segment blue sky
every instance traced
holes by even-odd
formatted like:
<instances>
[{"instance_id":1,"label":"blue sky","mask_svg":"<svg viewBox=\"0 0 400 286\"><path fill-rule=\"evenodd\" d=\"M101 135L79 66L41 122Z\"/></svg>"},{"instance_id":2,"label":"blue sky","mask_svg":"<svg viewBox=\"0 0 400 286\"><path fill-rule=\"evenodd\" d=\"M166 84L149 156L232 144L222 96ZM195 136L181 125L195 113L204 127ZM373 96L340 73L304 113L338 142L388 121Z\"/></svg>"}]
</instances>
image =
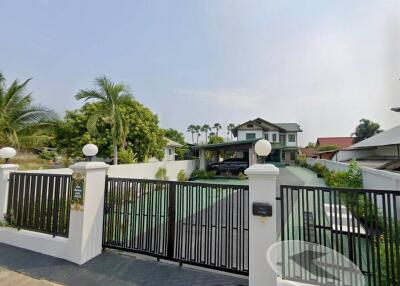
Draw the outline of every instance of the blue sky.
<instances>
[{"instance_id":1,"label":"blue sky","mask_svg":"<svg viewBox=\"0 0 400 286\"><path fill-rule=\"evenodd\" d=\"M0 69L8 79L34 77L30 87L36 102L48 105L62 115L66 109L75 109L82 105L72 97L80 89L93 87L93 78L103 74L129 85L137 99L158 114L162 127L172 127L184 132L189 124L240 123L256 117L261 117L272 122L298 122L304 130L300 138L302 143L313 141L320 136L347 136L353 131L359 119L365 117L378 122L386 129L400 124L400 115L389 111L390 107L400 105L400 31L399 18L400 6L398 1L283 1L249 0L147 1L0 0L2 34L0 48Z\"/></svg>"}]
</instances>

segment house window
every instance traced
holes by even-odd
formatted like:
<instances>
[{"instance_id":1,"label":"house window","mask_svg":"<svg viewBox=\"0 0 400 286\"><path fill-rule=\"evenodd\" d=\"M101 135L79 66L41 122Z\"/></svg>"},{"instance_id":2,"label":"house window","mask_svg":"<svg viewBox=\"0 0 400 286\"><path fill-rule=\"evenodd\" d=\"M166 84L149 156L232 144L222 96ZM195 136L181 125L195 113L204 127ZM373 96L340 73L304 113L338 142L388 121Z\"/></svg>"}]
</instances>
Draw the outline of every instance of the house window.
<instances>
[{"instance_id":1,"label":"house window","mask_svg":"<svg viewBox=\"0 0 400 286\"><path fill-rule=\"evenodd\" d=\"M269 138L268 133L265 133L264 135L264 139L269 140Z\"/></svg>"},{"instance_id":2,"label":"house window","mask_svg":"<svg viewBox=\"0 0 400 286\"><path fill-rule=\"evenodd\" d=\"M168 148L168 155L172 155L172 149L170 148Z\"/></svg>"},{"instance_id":3,"label":"house window","mask_svg":"<svg viewBox=\"0 0 400 286\"><path fill-rule=\"evenodd\" d=\"M246 133L246 140L255 139L256 138L256 134L254 133Z\"/></svg>"},{"instance_id":4,"label":"house window","mask_svg":"<svg viewBox=\"0 0 400 286\"><path fill-rule=\"evenodd\" d=\"M296 141L295 136L296 135L290 134L288 138L288 141L291 142L295 142Z\"/></svg>"},{"instance_id":5,"label":"house window","mask_svg":"<svg viewBox=\"0 0 400 286\"><path fill-rule=\"evenodd\" d=\"M277 136L278 135L274 134L272 136L272 142L276 142L277 140Z\"/></svg>"},{"instance_id":6,"label":"house window","mask_svg":"<svg viewBox=\"0 0 400 286\"><path fill-rule=\"evenodd\" d=\"M290 160L294 161L296 157L296 152L291 152L290 155Z\"/></svg>"}]
</instances>

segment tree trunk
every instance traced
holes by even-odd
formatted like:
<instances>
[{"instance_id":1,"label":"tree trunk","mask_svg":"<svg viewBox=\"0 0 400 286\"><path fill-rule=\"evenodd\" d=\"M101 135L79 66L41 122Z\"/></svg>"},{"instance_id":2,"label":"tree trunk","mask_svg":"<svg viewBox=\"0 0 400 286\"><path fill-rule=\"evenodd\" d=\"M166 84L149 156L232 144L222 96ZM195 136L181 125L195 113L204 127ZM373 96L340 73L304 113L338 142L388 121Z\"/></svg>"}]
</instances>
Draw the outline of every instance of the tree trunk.
<instances>
[{"instance_id":1,"label":"tree trunk","mask_svg":"<svg viewBox=\"0 0 400 286\"><path fill-rule=\"evenodd\" d=\"M118 163L118 146L116 140L113 140L113 165L117 165Z\"/></svg>"}]
</instances>

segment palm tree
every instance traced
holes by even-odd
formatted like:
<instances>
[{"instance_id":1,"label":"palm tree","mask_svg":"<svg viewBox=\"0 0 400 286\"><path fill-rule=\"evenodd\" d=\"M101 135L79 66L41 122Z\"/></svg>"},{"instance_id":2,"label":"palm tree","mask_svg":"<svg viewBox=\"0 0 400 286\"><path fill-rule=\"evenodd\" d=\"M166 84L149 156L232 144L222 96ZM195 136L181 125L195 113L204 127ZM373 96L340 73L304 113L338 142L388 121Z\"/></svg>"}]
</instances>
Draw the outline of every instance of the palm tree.
<instances>
[{"instance_id":1,"label":"palm tree","mask_svg":"<svg viewBox=\"0 0 400 286\"><path fill-rule=\"evenodd\" d=\"M216 131L216 136L218 136L219 129L220 131L222 128L221 124L217 123L216 122L213 126L213 127Z\"/></svg>"},{"instance_id":2,"label":"palm tree","mask_svg":"<svg viewBox=\"0 0 400 286\"><path fill-rule=\"evenodd\" d=\"M53 111L45 107L32 104L32 100L31 93L26 91L26 88L31 79L27 79L22 83L15 79L8 88L6 85L6 80L0 72L0 145L9 145L18 148L22 148L26 149L40 146L52 138L51 132L50 128L54 126L55 121L57 117Z\"/></svg>"},{"instance_id":3,"label":"palm tree","mask_svg":"<svg viewBox=\"0 0 400 286\"><path fill-rule=\"evenodd\" d=\"M205 133L205 136L207 142L208 136L208 132L212 130L210 126L208 124L204 124L201 128L201 131Z\"/></svg>"},{"instance_id":4,"label":"palm tree","mask_svg":"<svg viewBox=\"0 0 400 286\"><path fill-rule=\"evenodd\" d=\"M187 132L191 133L192 139L192 143L194 143L194 133L196 133L195 126L196 128L196 126L192 124L188 126L187 131Z\"/></svg>"},{"instance_id":5,"label":"palm tree","mask_svg":"<svg viewBox=\"0 0 400 286\"><path fill-rule=\"evenodd\" d=\"M232 131L235 127L235 124L231 123L229 123L227 127L228 135L230 134L231 139L233 139L233 135Z\"/></svg>"},{"instance_id":6,"label":"palm tree","mask_svg":"<svg viewBox=\"0 0 400 286\"><path fill-rule=\"evenodd\" d=\"M380 125L379 124L367 119L361 119L359 124L356 128L355 132L351 135L355 135L354 140L353 138L353 143L356 143L362 141L379 133L384 131L380 129Z\"/></svg>"},{"instance_id":7,"label":"palm tree","mask_svg":"<svg viewBox=\"0 0 400 286\"><path fill-rule=\"evenodd\" d=\"M87 124L88 130L92 133L97 133L96 125L100 119L111 124L111 129L113 149L113 164L118 165L118 145L124 143L127 135L128 129L127 123L122 114L123 106L133 99L128 87L122 83L114 83L108 78L104 76L101 76L95 79L95 84L99 89L94 89L80 90L75 96L76 100L84 99L85 101L93 99L96 100L99 105L98 109L88 120Z\"/></svg>"},{"instance_id":8,"label":"palm tree","mask_svg":"<svg viewBox=\"0 0 400 286\"><path fill-rule=\"evenodd\" d=\"M201 132L201 126L197 125L195 125L194 128L194 130L197 136L197 144L200 142L198 142L199 140L199 136L201 135L200 130Z\"/></svg>"}]
</instances>

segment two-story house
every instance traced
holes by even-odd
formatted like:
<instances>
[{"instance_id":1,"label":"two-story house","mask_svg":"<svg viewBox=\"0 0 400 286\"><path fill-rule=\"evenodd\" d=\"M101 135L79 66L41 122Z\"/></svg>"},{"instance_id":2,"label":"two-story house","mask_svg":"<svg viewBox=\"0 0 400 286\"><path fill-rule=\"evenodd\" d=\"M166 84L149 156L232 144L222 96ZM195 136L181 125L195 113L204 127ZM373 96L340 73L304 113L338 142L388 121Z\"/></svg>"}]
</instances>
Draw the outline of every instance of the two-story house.
<instances>
[{"instance_id":1,"label":"two-story house","mask_svg":"<svg viewBox=\"0 0 400 286\"><path fill-rule=\"evenodd\" d=\"M270 142L272 146L272 153L268 156L267 161L277 163L283 163L288 164L293 163L298 152L298 132L303 132L297 123L272 123L260 118L256 118L256 119L248 121L239 125L232 130L233 134L237 139L239 141L252 140L264 138ZM239 154L239 156L246 156L249 154Z\"/></svg>"}]
</instances>

